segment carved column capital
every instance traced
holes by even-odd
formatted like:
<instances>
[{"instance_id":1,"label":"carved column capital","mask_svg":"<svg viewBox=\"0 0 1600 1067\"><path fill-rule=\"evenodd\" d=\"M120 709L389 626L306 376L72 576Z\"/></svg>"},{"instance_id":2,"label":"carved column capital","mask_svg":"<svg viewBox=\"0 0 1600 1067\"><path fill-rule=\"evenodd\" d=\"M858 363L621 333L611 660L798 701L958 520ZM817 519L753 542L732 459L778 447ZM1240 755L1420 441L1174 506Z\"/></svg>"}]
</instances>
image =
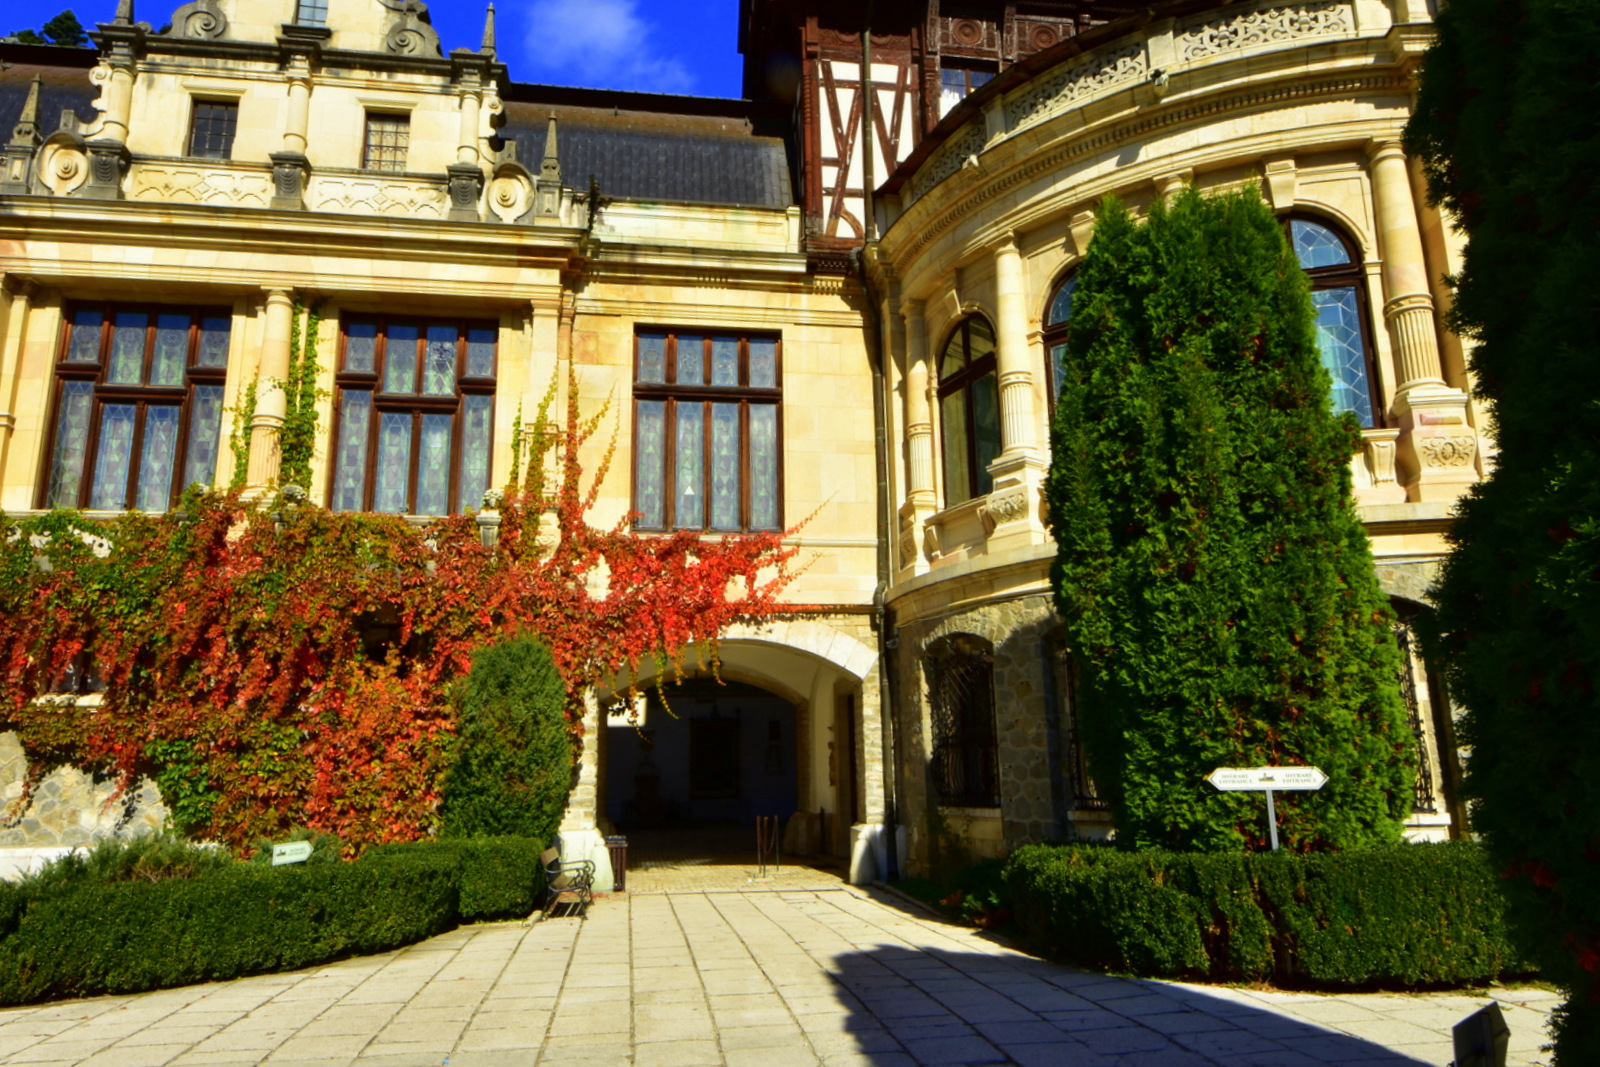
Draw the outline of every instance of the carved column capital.
<instances>
[{"instance_id":1,"label":"carved column capital","mask_svg":"<svg viewBox=\"0 0 1600 1067\"><path fill-rule=\"evenodd\" d=\"M273 170L273 193L271 208L279 210L301 210L305 208L304 195L311 171L309 161L305 155L297 152L281 152L269 154Z\"/></svg>"},{"instance_id":2,"label":"carved column capital","mask_svg":"<svg viewBox=\"0 0 1600 1067\"><path fill-rule=\"evenodd\" d=\"M451 206L448 217L453 221L480 221L479 207L486 179L480 166L470 163L458 163L447 168Z\"/></svg>"},{"instance_id":3,"label":"carved column capital","mask_svg":"<svg viewBox=\"0 0 1600 1067\"><path fill-rule=\"evenodd\" d=\"M131 162L130 154L122 141L102 138L88 141L85 145L88 164L88 178L79 195L86 198L112 200L123 199L122 180Z\"/></svg>"}]
</instances>

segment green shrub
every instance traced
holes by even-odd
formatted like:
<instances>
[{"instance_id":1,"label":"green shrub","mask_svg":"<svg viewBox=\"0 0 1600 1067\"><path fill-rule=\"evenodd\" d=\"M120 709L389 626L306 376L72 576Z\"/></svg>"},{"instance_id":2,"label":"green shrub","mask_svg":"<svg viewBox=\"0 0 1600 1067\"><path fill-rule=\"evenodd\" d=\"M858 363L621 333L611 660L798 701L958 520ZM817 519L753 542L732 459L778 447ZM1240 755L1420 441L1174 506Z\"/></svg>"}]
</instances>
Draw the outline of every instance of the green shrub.
<instances>
[{"instance_id":1,"label":"green shrub","mask_svg":"<svg viewBox=\"0 0 1600 1067\"><path fill-rule=\"evenodd\" d=\"M1219 851L1265 848L1257 795L1218 792L1203 780L1217 766L1315 765L1330 778L1321 791L1279 795L1280 836L1294 849L1347 848L1397 840L1411 799L1414 747L1399 694L1400 661L1387 600L1378 585L1366 536L1351 504L1350 456L1359 446L1357 427L1331 410L1329 378L1320 361L1307 282L1273 214L1253 190L1206 199L1190 188L1168 205L1158 199L1141 225L1114 199L1101 206L1092 243L1077 278L1062 388L1054 419L1047 497L1058 554L1052 573L1056 604L1077 664L1082 731L1094 781L1112 808L1120 839L1137 847Z\"/></svg>"},{"instance_id":2,"label":"green shrub","mask_svg":"<svg viewBox=\"0 0 1600 1067\"><path fill-rule=\"evenodd\" d=\"M102 842L90 852L67 855L17 884L0 883L0 1004L18 1004L53 997L124 993L310 966L345 956L385 951L435 935L462 922L527 916L541 903L540 841L516 838L439 841L374 847L357 862L339 862L337 839L320 837L322 848L306 863L273 867L269 859L240 864L225 850L194 846L169 836Z\"/></svg>"},{"instance_id":3,"label":"green shrub","mask_svg":"<svg viewBox=\"0 0 1600 1067\"><path fill-rule=\"evenodd\" d=\"M1438 609L1424 644L1430 660L1442 664L1449 693L1465 710L1458 737L1471 751L1462 793L1473 801L1473 824L1505 878L1513 923L1544 976L1568 994L1554 1018L1554 1062L1562 1067L1600 1064L1600 586L1600 371L1595 286L1600 270L1600 183L1594 178L1600 162L1600 81L1594 76L1600 29L1592 3L1575 0L1453 0L1439 6L1436 43L1421 62L1417 110L1406 130L1407 148L1424 164L1431 196L1469 236L1455 283L1452 326L1467 338L1473 388L1498 445L1491 476L1462 501L1449 537L1454 544L1433 594Z\"/></svg>"},{"instance_id":4,"label":"green shrub","mask_svg":"<svg viewBox=\"0 0 1600 1067\"><path fill-rule=\"evenodd\" d=\"M124 993L299 968L350 955L385 951L441 933L455 924L458 915L454 867L447 859L418 857L405 864L348 864L271 868L239 863L198 877L151 882L121 881L61 883L31 892L19 887L0 894L0 920L8 923L0 948L0 1004L17 1004L55 997Z\"/></svg>"},{"instance_id":5,"label":"green shrub","mask_svg":"<svg viewBox=\"0 0 1600 1067\"><path fill-rule=\"evenodd\" d=\"M1214 980L1261 980L1330 986L1459 984L1532 970L1509 942L1500 886L1481 847L1468 843L1401 845L1340 853L1216 854L1124 851L1102 846L1032 846L1014 853L1004 869L1005 896L1020 927L1041 952L1083 964L1155 977L1202 977Z\"/></svg>"},{"instance_id":6,"label":"green shrub","mask_svg":"<svg viewBox=\"0 0 1600 1067\"><path fill-rule=\"evenodd\" d=\"M74 851L46 863L37 871L19 880L18 885L29 891L76 884L138 881L154 882L203 876L232 867L237 861L226 849L196 845L176 836L167 834L147 834L128 839L104 838L88 851Z\"/></svg>"},{"instance_id":7,"label":"green shrub","mask_svg":"<svg viewBox=\"0 0 1600 1067\"><path fill-rule=\"evenodd\" d=\"M443 837L456 838L513 835L547 842L555 836L571 785L574 751L564 713L568 695L547 647L532 638L516 638L478 651L468 677L455 688L454 697L458 710L459 732L452 765L445 779L442 809Z\"/></svg>"},{"instance_id":8,"label":"green shrub","mask_svg":"<svg viewBox=\"0 0 1600 1067\"><path fill-rule=\"evenodd\" d=\"M360 862L365 865L387 865L409 862L414 858L433 858L451 864L459 891L459 914L463 923L525 917L542 904L545 885L539 858L545 842L529 838L502 837L475 839L458 839L377 846L365 853Z\"/></svg>"}]
</instances>

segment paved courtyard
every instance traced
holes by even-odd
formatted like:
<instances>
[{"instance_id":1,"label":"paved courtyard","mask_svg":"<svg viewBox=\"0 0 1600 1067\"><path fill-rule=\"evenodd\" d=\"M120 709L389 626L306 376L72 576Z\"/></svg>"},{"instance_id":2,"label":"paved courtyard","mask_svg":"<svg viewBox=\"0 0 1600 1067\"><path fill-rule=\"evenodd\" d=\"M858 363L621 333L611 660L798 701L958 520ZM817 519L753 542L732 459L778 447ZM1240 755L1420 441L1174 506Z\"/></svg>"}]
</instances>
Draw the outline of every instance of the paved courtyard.
<instances>
[{"instance_id":1,"label":"paved courtyard","mask_svg":"<svg viewBox=\"0 0 1600 1067\"><path fill-rule=\"evenodd\" d=\"M616 1064L637 1067L761 1067L1007 1063L1030 1067L1289 1067L1335 1064L1447 1065L1450 1026L1493 996L1501 1001L1512 1029L1512 1064L1534 1065L1553 995L1530 989L1496 990L1484 995L1302 995L1110 978L1041 962L967 930L925 918L884 895L839 886L806 890L638 892L599 901L588 918L464 928L404 950L304 971L130 996L99 998L0 1012L0 1063L144 1067L250 1064L380 1067Z\"/></svg>"}]
</instances>

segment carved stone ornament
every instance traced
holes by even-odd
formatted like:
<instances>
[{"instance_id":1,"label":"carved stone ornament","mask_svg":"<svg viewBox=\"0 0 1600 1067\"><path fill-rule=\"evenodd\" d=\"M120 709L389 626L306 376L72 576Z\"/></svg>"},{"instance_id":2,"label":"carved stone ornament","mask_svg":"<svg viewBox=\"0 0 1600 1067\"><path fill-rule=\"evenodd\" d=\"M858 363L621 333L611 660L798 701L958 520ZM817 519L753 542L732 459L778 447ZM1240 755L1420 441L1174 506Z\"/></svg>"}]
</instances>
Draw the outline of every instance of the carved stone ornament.
<instances>
[{"instance_id":1,"label":"carved stone ornament","mask_svg":"<svg viewBox=\"0 0 1600 1067\"><path fill-rule=\"evenodd\" d=\"M83 147L82 139L71 133L61 132L49 138L39 153L36 174L38 182L53 195L69 196L87 181L89 172L87 155Z\"/></svg>"},{"instance_id":2,"label":"carved stone ornament","mask_svg":"<svg viewBox=\"0 0 1600 1067\"><path fill-rule=\"evenodd\" d=\"M435 57L443 56L438 34L431 26L426 3L421 0L379 0L380 4L391 12L391 21L385 37L386 48L391 53L410 56Z\"/></svg>"},{"instance_id":3,"label":"carved stone ornament","mask_svg":"<svg viewBox=\"0 0 1600 1067\"><path fill-rule=\"evenodd\" d=\"M484 492L481 501L482 510L499 510L504 502L504 492L497 489L489 489Z\"/></svg>"},{"instance_id":4,"label":"carved stone ornament","mask_svg":"<svg viewBox=\"0 0 1600 1067\"><path fill-rule=\"evenodd\" d=\"M1026 492L1014 492L991 497L979 508L979 517L987 534L992 534L998 526L1026 518L1028 509L1027 496Z\"/></svg>"},{"instance_id":5,"label":"carved stone ornament","mask_svg":"<svg viewBox=\"0 0 1600 1067\"><path fill-rule=\"evenodd\" d=\"M451 203L449 218L456 221L478 221L480 217L478 206L485 184L484 176L480 167L474 164L455 164L447 168L449 192Z\"/></svg>"},{"instance_id":6,"label":"carved stone ornament","mask_svg":"<svg viewBox=\"0 0 1600 1067\"><path fill-rule=\"evenodd\" d=\"M1420 443L1420 450L1428 467L1438 468L1465 468L1471 466L1476 453L1477 439L1472 435L1444 437L1431 437L1423 439Z\"/></svg>"},{"instance_id":7,"label":"carved stone ornament","mask_svg":"<svg viewBox=\"0 0 1600 1067\"><path fill-rule=\"evenodd\" d=\"M88 180L79 194L85 197L99 199L122 199L121 181L130 163L130 155L125 145L116 140L88 140L85 145L88 162Z\"/></svg>"},{"instance_id":8,"label":"carved stone ornament","mask_svg":"<svg viewBox=\"0 0 1600 1067\"><path fill-rule=\"evenodd\" d=\"M1354 32L1351 6L1336 0L1273 7L1240 15L1212 20L1177 33L1175 43L1179 59L1187 61L1310 37L1350 34Z\"/></svg>"},{"instance_id":9,"label":"carved stone ornament","mask_svg":"<svg viewBox=\"0 0 1600 1067\"><path fill-rule=\"evenodd\" d=\"M168 36L209 40L221 38L227 34L228 24L217 0L194 0L178 9L173 15Z\"/></svg>"},{"instance_id":10,"label":"carved stone ornament","mask_svg":"<svg viewBox=\"0 0 1600 1067\"><path fill-rule=\"evenodd\" d=\"M1007 101L1006 106L1008 125L1014 129L1038 121L1115 87L1144 80L1150 71L1143 43L1134 43L1102 54L1087 62L1065 67L1051 74L1035 79L1027 91Z\"/></svg>"},{"instance_id":11,"label":"carved stone ornament","mask_svg":"<svg viewBox=\"0 0 1600 1067\"><path fill-rule=\"evenodd\" d=\"M534 183L528 171L519 164L507 162L499 165L489 186L488 206L491 213L502 223L513 224L520 222L533 210Z\"/></svg>"},{"instance_id":12,"label":"carved stone ornament","mask_svg":"<svg viewBox=\"0 0 1600 1067\"><path fill-rule=\"evenodd\" d=\"M273 153L269 155L272 165L272 194L271 207L277 210L299 210L305 208L304 193L310 170L309 160L301 153Z\"/></svg>"},{"instance_id":13,"label":"carved stone ornament","mask_svg":"<svg viewBox=\"0 0 1600 1067\"><path fill-rule=\"evenodd\" d=\"M945 179L960 170L981 153L986 142L986 127L982 116L974 116L934 154L932 158L920 168L910 185L913 194L912 199L919 199Z\"/></svg>"}]
</instances>

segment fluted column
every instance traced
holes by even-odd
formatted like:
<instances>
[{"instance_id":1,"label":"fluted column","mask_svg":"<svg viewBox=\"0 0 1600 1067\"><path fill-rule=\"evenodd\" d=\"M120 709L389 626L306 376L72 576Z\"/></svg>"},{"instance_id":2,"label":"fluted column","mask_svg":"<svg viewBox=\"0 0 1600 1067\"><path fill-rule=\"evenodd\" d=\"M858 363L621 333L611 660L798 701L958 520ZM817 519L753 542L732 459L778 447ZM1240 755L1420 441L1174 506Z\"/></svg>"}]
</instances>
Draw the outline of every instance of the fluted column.
<instances>
[{"instance_id":1,"label":"fluted column","mask_svg":"<svg viewBox=\"0 0 1600 1067\"><path fill-rule=\"evenodd\" d=\"M995 251L997 359L1002 425L1002 454L1012 456L1033 452L1035 445L1034 382L1027 337L1027 314L1025 284L1021 256L1013 234L1007 234Z\"/></svg>"},{"instance_id":2,"label":"fluted column","mask_svg":"<svg viewBox=\"0 0 1600 1067\"><path fill-rule=\"evenodd\" d=\"M1397 139L1378 139L1369 144L1370 172L1381 247L1385 320L1395 355L1397 388L1391 409L1400 431L1396 460L1397 471L1411 501L1449 500L1458 497L1476 478L1477 436L1467 417L1468 395L1444 383L1438 340L1438 329L1429 271L1443 269L1427 262L1405 155Z\"/></svg>"},{"instance_id":3,"label":"fluted column","mask_svg":"<svg viewBox=\"0 0 1600 1067\"><path fill-rule=\"evenodd\" d=\"M1399 390L1403 393L1421 383L1443 384L1428 269L1404 154L1397 141L1374 141L1370 151L1372 181L1382 248L1385 295L1384 313L1397 354Z\"/></svg>"},{"instance_id":4,"label":"fluted column","mask_svg":"<svg viewBox=\"0 0 1600 1067\"><path fill-rule=\"evenodd\" d=\"M283 386L288 377L294 304L290 291L274 289L267 292L262 347L258 366L256 408L251 424L251 445L246 482L251 490L260 490L277 481L280 468L280 433L286 417L286 398Z\"/></svg>"},{"instance_id":5,"label":"fluted column","mask_svg":"<svg viewBox=\"0 0 1600 1067\"><path fill-rule=\"evenodd\" d=\"M979 516L991 542L1006 542L1006 546L1039 543L1046 537L1039 504L1045 465L1037 446L1034 361L1028 335L1028 299L1021 256L1014 233L1005 233L995 251L996 360L998 373L1001 425L1001 454L989 467L994 486L980 507Z\"/></svg>"}]
</instances>

